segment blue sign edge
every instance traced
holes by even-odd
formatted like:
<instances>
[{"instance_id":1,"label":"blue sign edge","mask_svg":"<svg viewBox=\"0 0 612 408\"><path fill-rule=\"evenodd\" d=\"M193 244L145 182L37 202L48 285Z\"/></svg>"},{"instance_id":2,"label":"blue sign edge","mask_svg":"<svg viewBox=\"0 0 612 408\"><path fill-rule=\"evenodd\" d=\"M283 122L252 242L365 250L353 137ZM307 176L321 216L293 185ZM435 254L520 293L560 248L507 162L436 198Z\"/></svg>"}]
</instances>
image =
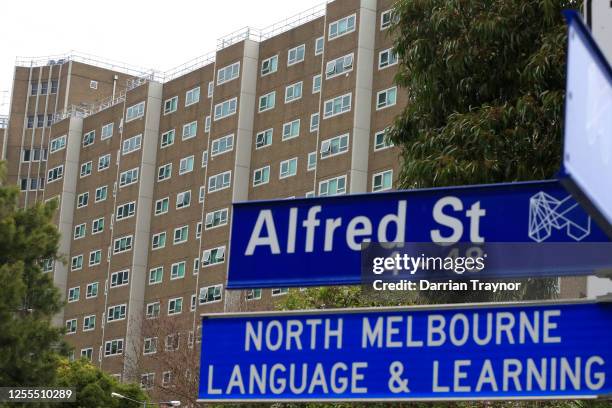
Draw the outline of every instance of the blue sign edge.
<instances>
[{"instance_id":1,"label":"blue sign edge","mask_svg":"<svg viewBox=\"0 0 612 408\"><path fill-rule=\"evenodd\" d=\"M572 177L567 171L565 167L566 146L564 142L561 164L561 167L557 175L560 183L573 197L579 204L593 219L602 230L612 239L612 224L605 216L595 203L591 200L589 196ZM579 35L584 41L588 50L607 76L608 80L612 83L612 68L582 20L581 16L576 10L564 10L563 14L567 21L568 27L574 27ZM567 121L565 121L564 128L564 140L567 133ZM569 64L566 62L566 81L568 77L568 70ZM566 97L564 111L567 117L567 99ZM567 55L569 60L569 39L568 41Z\"/></svg>"},{"instance_id":2,"label":"blue sign edge","mask_svg":"<svg viewBox=\"0 0 612 408\"><path fill-rule=\"evenodd\" d=\"M204 335L204 319L259 317L274 316L286 316L343 313L347 314L356 313L365 313L371 311L380 312L415 311L488 308L495 307L526 307L580 305L588 304L611 305L612 301L602 298L596 299L557 299L544 301L500 302L466 303L448 304L431 304L400 306L366 307L319 309L286 310L231 312L223 312L201 313L200 317L202 336ZM204 403L243 403L247 402L260 403L278 402L283 403L304 403L363 402L392 402L396 401L413 402L442 401L492 401L515 400L568 400L572 399L585 400L594 400L611 397L607 394L589 395L563 395L529 396L478 397L438 398L354 398L304 399L221 399L203 399L199 397L199 385L197 402ZM200 363L201 361L201 348L200 350Z\"/></svg>"}]
</instances>

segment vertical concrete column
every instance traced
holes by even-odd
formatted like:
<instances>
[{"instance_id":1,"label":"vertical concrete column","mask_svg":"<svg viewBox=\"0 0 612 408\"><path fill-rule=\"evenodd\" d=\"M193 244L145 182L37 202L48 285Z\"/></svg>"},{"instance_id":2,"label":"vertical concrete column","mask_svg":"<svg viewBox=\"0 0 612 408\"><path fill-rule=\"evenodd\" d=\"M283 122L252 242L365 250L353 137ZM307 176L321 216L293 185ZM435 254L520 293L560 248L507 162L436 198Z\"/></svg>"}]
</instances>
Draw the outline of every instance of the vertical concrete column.
<instances>
[{"instance_id":1,"label":"vertical concrete column","mask_svg":"<svg viewBox=\"0 0 612 408\"><path fill-rule=\"evenodd\" d=\"M355 91L353 105L353 129L349 191L351 194L365 192L367 188L368 166L372 96L373 72L375 39L376 21L376 0L361 0L359 12L357 55L355 67L356 77Z\"/></svg>"},{"instance_id":2,"label":"vertical concrete column","mask_svg":"<svg viewBox=\"0 0 612 408\"><path fill-rule=\"evenodd\" d=\"M162 99L162 84L151 81L148 85L148 93L145 106L146 108L141 161L139 172L140 176L135 224L133 253L131 269L130 288L127 311L127 321L124 366L123 378L131 378L133 374L132 365L138 358L133 354L138 352L141 339L142 318L144 311L144 295L146 283L150 230L151 219L156 171L156 156L158 143L159 127Z\"/></svg>"},{"instance_id":3,"label":"vertical concrete column","mask_svg":"<svg viewBox=\"0 0 612 408\"><path fill-rule=\"evenodd\" d=\"M233 183L232 202L244 201L248 199L251 154L253 135L253 127L256 102L256 89L258 69L259 43L251 40L245 40L242 62L242 74L239 98L238 125L236 130L235 153L235 159L233 173ZM224 298L224 311L233 311L239 309L241 291L226 291Z\"/></svg>"},{"instance_id":4,"label":"vertical concrete column","mask_svg":"<svg viewBox=\"0 0 612 408\"><path fill-rule=\"evenodd\" d=\"M62 188L60 199L58 228L60 233L59 251L59 255L64 257L70 261L70 251L73 232L73 222L75 206L76 190L76 186L79 173L79 157L80 153L83 123L83 118L70 117L69 122L69 127L67 137ZM55 286L59 289L62 300L65 300L69 263L55 262L53 278ZM53 319L54 323L59 326L63 326L64 316L63 308Z\"/></svg>"}]
</instances>

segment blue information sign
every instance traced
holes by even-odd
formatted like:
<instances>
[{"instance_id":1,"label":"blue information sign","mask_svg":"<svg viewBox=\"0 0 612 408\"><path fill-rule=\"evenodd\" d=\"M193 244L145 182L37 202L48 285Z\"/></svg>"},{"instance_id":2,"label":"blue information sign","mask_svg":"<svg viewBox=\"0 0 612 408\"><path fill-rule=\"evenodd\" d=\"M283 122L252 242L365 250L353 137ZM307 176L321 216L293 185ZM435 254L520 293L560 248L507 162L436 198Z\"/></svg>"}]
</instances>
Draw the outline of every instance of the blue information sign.
<instances>
[{"instance_id":1,"label":"blue information sign","mask_svg":"<svg viewBox=\"0 0 612 408\"><path fill-rule=\"evenodd\" d=\"M360 282L360 251L362 241L382 242L507 243L594 242L609 242L608 238L556 180L545 181L414 190L358 195L235 203L233 208L228 278L228 288L248 288L356 284Z\"/></svg>"},{"instance_id":2,"label":"blue information sign","mask_svg":"<svg viewBox=\"0 0 612 408\"><path fill-rule=\"evenodd\" d=\"M583 302L565 303L548 302L539 304L439 305L432 307L409 307L401 309L354 309L350 310L262 313L203 316L202 329L199 399L203 401L395 400L551 398L588 398L612 393L612 348L610 344L612 333L612 304Z\"/></svg>"}]
</instances>

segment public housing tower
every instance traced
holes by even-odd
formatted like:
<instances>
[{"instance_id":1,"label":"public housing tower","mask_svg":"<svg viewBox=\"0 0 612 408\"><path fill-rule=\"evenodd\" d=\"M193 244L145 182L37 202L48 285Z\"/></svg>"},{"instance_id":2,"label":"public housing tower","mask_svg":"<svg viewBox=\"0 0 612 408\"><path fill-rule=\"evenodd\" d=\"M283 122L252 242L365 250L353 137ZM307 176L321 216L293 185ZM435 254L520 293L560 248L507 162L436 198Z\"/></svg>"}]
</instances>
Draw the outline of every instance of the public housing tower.
<instances>
[{"instance_id":1,"label":"public housing tower","mask_svg":"<svg viewBox=\"0 0 612 408\"><path fill-rule=\"evenodd\" d=\"M77 356L85 356L105 370L121 377L141 378L146 387L155 382L171 383L173 374L150 356L180 347L191 348L197 361L199 314L208 312L270 309L275 298L288 292L284 287L271 290L225 291L231 202L383 191L394 187L399 167L398 149L387 140L384 132L405 104L408 96L394 85L397 62L389 33L392 0L335 0L263 30L246 29L220 39L216 51L164 73L150 72L78 55L18 61L15 71L9 119L0 121L1 158L7 160L9 182L21 186L21 205L58 200L57 223L61 232L61 251L68 263L45 262L44 266L68 303L57 322L67 328L66 339L74 346ZM152 337L143 332L144 324L161 318L172 321L173 331ZM140 361L136 373L131 362Z\"/></svg>"}]
</instances>

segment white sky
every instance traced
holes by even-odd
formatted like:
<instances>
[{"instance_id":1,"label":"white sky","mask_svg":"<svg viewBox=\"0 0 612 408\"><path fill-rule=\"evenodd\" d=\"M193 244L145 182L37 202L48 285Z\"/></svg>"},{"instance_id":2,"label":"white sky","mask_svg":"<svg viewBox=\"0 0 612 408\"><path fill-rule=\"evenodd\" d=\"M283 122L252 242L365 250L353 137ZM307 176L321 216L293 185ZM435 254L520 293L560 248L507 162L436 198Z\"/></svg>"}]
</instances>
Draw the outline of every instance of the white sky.
<instances>
[{"instance_id":1,"label":"white sky","mask_svg":"<svg viewBox=\"0 0 612 408\"><path fill-rule=\"evenodd\" d=\"M14 63L17 56L34 57L68 53L73 50L141 67L163 71L181 64L191 59L216 49L216 39L247 26L263 28L321 4L323 0L178 0L164 2L156 2L149 0L100 0L96 2L68 0L12 0L3 3L2 20L0 27L0 114L8 113L9 94L12 84Z\"/></svg>"}]
</instances>

